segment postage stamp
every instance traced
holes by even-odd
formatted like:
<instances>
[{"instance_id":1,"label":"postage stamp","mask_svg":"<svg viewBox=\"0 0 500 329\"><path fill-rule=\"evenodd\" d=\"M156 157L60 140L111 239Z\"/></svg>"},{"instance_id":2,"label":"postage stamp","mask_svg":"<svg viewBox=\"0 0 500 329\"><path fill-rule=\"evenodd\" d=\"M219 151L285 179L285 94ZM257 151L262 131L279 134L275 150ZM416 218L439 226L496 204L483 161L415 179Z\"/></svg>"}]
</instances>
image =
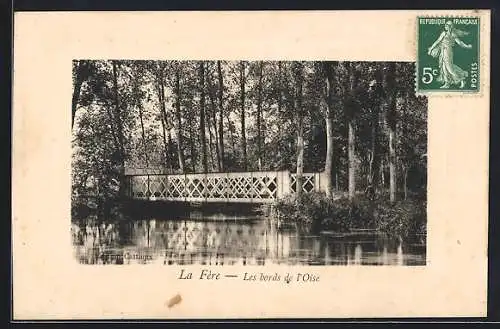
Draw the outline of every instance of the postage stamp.
<instances>
[{"instance_id":1,"label":"postage stamp","mask_svg":"<svg viewBox=\"0 0 500 329\"><path fill-rule=\"evenodd\" d=\"M418 17L418 27L417 80L417 92L478 92L480 88L479 35L480 19L476 17Z\"/></svg>"}]
</instances>

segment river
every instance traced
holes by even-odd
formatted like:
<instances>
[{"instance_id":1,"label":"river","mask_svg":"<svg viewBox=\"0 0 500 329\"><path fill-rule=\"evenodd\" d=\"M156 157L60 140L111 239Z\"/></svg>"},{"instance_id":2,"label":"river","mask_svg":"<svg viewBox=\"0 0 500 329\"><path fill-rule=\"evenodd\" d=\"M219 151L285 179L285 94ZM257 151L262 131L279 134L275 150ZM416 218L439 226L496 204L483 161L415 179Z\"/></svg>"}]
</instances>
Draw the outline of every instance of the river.
<instances>
[{"instance_id":1,"label":"river","mask_svg":"<svg viewBox=\"0 0 500 329\"><path fill-rule=\"evenodd\" d=\"M257 216L245 216L216 214L208 216L195 212L185 218L167 219L147 218L97 225L72 226L73 239L75 256L81 264L154 264L175 265L193 264L210 265L258 265L275 264L300 265L426 265L426 252L425 239L418 237L408 237L404 239L382 235L369 231L359 231L342 234L331 232L320 232L316 234L301 233L296 230L277 230L264 219Z\"/></svg>"}]
</instances>

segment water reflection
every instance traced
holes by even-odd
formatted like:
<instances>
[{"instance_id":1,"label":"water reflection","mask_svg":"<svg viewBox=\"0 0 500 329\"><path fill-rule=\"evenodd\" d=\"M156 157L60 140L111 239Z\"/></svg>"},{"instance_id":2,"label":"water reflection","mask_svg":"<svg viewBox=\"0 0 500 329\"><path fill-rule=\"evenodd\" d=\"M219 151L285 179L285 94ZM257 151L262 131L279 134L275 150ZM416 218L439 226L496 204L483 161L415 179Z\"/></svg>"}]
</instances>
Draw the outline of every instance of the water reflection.
<instances>
[{"instance_id":1,"label":"water reflection","mask_svg":"<svg viewBox=\"0 0 500 329\"><path fill-rule=\"evenodd\" d=\"M83 227L73 226L72 231L76 256L81 263L90 264L149 264L154 263L168 265L199 264L210 265L263 265L268 264L309 265L425 265L425 244L417 238L405 239L391 239L385 236L364 232L356 232L347 234L323 233L312 235L304 234L294 230L278 231L264 219L255 218L216 220L212 217L180 220L161 220L151 219L95 225L87 224Z\"/></svg>"}]
</instances>

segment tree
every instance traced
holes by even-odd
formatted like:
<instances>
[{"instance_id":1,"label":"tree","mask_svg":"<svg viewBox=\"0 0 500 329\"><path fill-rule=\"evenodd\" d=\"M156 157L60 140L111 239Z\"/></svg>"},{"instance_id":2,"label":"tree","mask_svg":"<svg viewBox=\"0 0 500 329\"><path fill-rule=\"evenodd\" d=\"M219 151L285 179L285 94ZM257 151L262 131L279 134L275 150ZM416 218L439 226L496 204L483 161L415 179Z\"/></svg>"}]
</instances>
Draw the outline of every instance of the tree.
<instances>
[{"instance_id":1,"label":"tree","mask_svg":"<svg viewBox=\"0 0 500 329\"><path fill-rule=\"evenodd\" d=\"M120 100L118 87L118 75L119 65L116 61L112 61L113 82L114 92L115 109L116 123L118 139L118 152L119 170L120 176L119 197L125 197L126 192L125 169L125 159L126 155L125 150L125 142L124 135L123 131L124 129L121 116Z\"/></svg>"},{"instance_id":2,"label":"tree","mask_svg":"<svg viewBox=\"0 0 500 329\"><path fill-rule=\"evenodd\" d=\"M355 197L356 189L356 165L355 134L355 129L354 127L356 115L360 109L357 90L359 79L359 73L356 68L354 63L348 63L345 63L347 76L346 80L347 84L344 94L344 104L348 129L348 136L347 140L348 148L348 194L350 201Z\"/></svg>"},{"instance_id":3,"label":"tree","mask_svg":"<svg viewBox=\"0 0 500 329\"><path fill-rule=\"evenodd\" d=\"M123 196L127 189L123 175L125 167L170 167L184 173L215 170L226 172L246 170L295 171L297 193L302 193L303 173L324 170L327 195L331 196L335 187L348 192L350 198L363 191L371 195L384 189L384 182L388 182L390 198L393 203L399 199L398 189L405 198L411 198L426 185L426 98L416 97L412 83L414 68L412 63L346 62L217 61L211 62L189 61L74 61L72 112L74 140L73 179L74 195L101 195L103 199Z\"/></svg>"},{"instance_id":4,"label":"tree","mask_svg":"<svg viewBox=\"0 0 500 329\"><path fill-rule=\"evenodd\" d=\"M262 171L262 123L261 125L263 94L263 72L264 62L260 61L258 64L258 85L257 108L257 147L257 157L258 169Z\"/></svg>"},{"instance_id":5,"label":"tree","mask_svg":"<svg viewBox=\"0 0 500 329\"><path fill-rule=\"evenodd\" d=\"M182 98L181 91L181 63L175 61L174 65L175 77L174 83L175 103L175 109L176 127L178 158L179 168L180 172L185 172L185 163L183 149L184 141L183 143L182 128L182 121L181 98Z\"/></svg>"},{"instance_id":6,"label":"tree","mask_svg":"<svg viewBox=\"0 0 500 329\"><path fill-rule=\"evenodd\" d=\"M246 171L247 169L247 151L246 134L245 111L245 93L246 77L245 66L246 66L244 61L239 61L240 89L240 102L241 110L240 108L241 122L240 120L241 128L241 145L243 158L242 163L243 170Z\"/></svg>"},{"instance_id":7,"label":"tree","mask_svg":"<svg viewBox=\"0 0 500 329\"><path fill-rule=\"evenodd\" d=\"M207 147L206 143L205 120L205 69L204 62L200 60L199 65L199 82L200 104L199 112L200 118L200 134L202 150L202 156L203 172L206 173L208 172L208 166Z\"/></svg>"},{"instance_id":8,"label":"tree","mask_svg":"<svg viewBox=\"0 0 500 329\"><path fill-rule=\"evenodd\" d=\"M295 85L294 88L295 92L294 97L294 107L297 117L297 156L296 179L296 192L299 197L302 193L303 179L304 153L304 116L305 112L303 108L303 84L304 80L303 63L299 62L295 62L292 68Z\"/></svg>"},{"instance_id":9,"label":"tree","mask_svg":"<svg viewBox=\"0 0 500 329\"><path fill-rule=\"evenodd\" d=\"M218 96L219 118L219 127L218 131L219 135L218 142L219 140L220 164L220 171L225 171L224 159L225 155L224 146L224 129L223 125L224 109L223 101L224 89L224 82L223 73L221 65L221 61L217 61L217 65L218 87Z\"/></svg>"},{"instance_id":10,"label":"tree","mask_svg":"<svg viewBox=\"0 0 500 329\"><path fill-rule=\"evenodd\" d=\"M373 80L371 80L369 92L370 116L370 154L369 159L368 182L368 187L373 194L376 192L378 184L378 177L380 169L381 156L380 155L378 142L379 128L379 115L383 106L383 100L384 96L383 91L383 72L382 68L375 68L375 76Z\"/></svg>"},{"instance_id":11,"label":"tree","mask_svg":"<svg viewBox=\"0 0 500 329\"><path fill-rule=\"evenodd\" d=\"M396 200L396 193L397 189L396 184L397 169L396 164L397 164L396 151L396 124L397 120L396 103L396 85L395 81L396 69L395 63L391 62L387 66L385 77L385 83L384 87L386 96L386 119L388 128L389 148L389 168L390 200L393 204Z\"/></svg>"},{"instance_id":12,"label":"tree","mask_svg":"<svg viewBox=\"0 0 500 329\"><path fill-rule=\"evenodd\" d=\"M71 124L73 128L76 113L80 100L81 95L81 91L83 83L87 80L89 76L93 73L94 67L92 62L87 60L74 60L73 63L73 82L72 105L72 119Z\"/></svg>"},{"instance_id":13,"label":"tree","mask_svg":"<svg viewBox=\"0 0 500 329\"><path fill-rule=\"evenodd\" d=\"M325 86L326 86L323 98L323 106L325 115L326 135L327 148L326 151L325 167L326 193L328 197L332 196L333 167L334 149L334 122L333 124L335 107L334 103L339 100L336 94L333 70L334 70L333 62L322 62L322 71L324 72Z\"/></svg>"}]
</instances>

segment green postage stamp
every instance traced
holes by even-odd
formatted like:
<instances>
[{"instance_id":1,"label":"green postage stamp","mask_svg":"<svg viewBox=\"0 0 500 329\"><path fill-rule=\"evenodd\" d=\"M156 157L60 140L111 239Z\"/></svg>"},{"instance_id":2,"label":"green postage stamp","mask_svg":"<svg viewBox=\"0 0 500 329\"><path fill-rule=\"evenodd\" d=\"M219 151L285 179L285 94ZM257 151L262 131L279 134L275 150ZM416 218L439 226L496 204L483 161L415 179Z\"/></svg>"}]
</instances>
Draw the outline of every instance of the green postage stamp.
<instances>
[{"instance_id":1,"label":"green postage stamp","mask_svg":"<svg viewBox=\"0 0 500 329\"><path fill-rule=\"evenodd\" d=\"M479 92L480 84L479 29L480 25L478 17L417 17L418 24L417 83L417 92L433 92L437 91L446 92Z\"/></svg>"}]
</instances>

